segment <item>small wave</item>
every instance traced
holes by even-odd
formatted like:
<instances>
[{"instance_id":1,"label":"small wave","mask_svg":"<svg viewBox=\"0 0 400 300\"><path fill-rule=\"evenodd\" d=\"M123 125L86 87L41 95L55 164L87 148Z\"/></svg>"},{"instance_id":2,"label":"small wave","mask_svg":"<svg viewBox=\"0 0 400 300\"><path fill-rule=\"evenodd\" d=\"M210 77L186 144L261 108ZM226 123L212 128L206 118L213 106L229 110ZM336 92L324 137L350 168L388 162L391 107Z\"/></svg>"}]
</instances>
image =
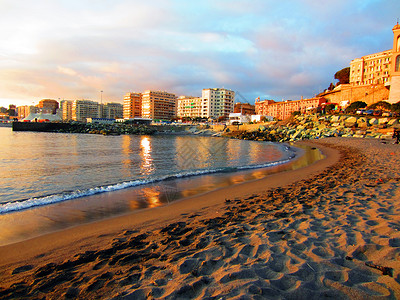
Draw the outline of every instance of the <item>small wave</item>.
<instances>
[{"instance_id":1,"label":"small wave","mask_svg":"<svg viewBox=\"0 0 400 300\"><path fill-rule=\"evenodd\" d=\"M108 192L116 191L128 188L167 180L185 178L195 176L217 173L226 173L251 169L271 167L287 163L296 156L292 153L287 159L279 161L262 164L243 166L201 170L189 171L176 174L162 176L164 177L142 180L137 180L125 182L82 190L72 191L56 194L16 201L3 204L0 204L0 214L4 214L27 209L38 206L42 206L93 195Z\"/></svg>"}]
</instances>

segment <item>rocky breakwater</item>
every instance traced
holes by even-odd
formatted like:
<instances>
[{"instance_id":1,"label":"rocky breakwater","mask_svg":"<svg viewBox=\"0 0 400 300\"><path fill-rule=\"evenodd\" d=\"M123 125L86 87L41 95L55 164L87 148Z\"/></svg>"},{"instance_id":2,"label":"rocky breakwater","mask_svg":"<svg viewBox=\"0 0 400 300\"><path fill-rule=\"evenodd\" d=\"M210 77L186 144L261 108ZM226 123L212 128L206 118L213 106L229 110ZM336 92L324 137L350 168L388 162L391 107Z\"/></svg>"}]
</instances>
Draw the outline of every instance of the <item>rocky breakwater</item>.
<instances>
[{"instance_id":1,"label":"rocky breakwater","mask_svg":"<svg viewBox=\"0 0 400 300\"><path fill-rule=\"evenodd\" d=\"M259 126L256 130L248 131L239 130L235 131L225 132L224 135L233 138L263 141L282 142L286 142L309 139L316 139L330 137L348 137L367 138L388 139L392 138L394 128L400 128L399 118L370 117L362 116L330 115L300 115L281 122L270 122Z\"/></svg>"},{"instance_id":2,"label":"rocky breakwater","mask_svg":"<svg viewBox=\"0 0 400 300\"><path fill-rule=\"evenodd\" d=\"M152 126L146 125L137 125L120 123L108 124L90 123L68 122L13 122L12 127L14 131L28 131L47 132L70 133L98 134L109 135L134 134L140 134L147 135L154 134L158 130Z\"/></svg>"},{"instance_id":3,"label":"rocky breakwater","mask_svg":"<svg viewBox=\"0 0 400 300\"><path fill-rule=\"evenodd\" d=\"M157 131L150 126L144 125L137 125L118 123L110 124L88 123L71 123L68 127L58 130L58 132L73 133L103 134L104 135L119 135L123 134L134 135L149 135L153 134Z\"/></svg>"}]
</instances>

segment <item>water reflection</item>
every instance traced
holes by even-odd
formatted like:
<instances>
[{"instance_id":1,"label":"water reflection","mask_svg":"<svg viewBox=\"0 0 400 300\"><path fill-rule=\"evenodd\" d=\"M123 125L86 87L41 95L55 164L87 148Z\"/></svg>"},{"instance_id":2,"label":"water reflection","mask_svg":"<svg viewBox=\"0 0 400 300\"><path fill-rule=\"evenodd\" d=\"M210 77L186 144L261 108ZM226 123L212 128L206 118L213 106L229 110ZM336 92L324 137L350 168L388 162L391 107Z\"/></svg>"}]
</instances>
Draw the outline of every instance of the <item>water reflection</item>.
<instances>
[{"instance_id":1,"label":"water reflection","mask_svg":"<svg viewBox=\"0 0 400 300\"><path fill-rule=\"evenodd\" d=\"M152 156L151 153L151 145L150 138L147 136L142 136L140 143L142 158L142 162L141 166L142 174L148 175L152 173L154 169Z\"/></svg>"},{"instance_id":2,"label":"water reflection","mask_svg":"<svg viewBox=\"0 0 400 300\"><path fill-rule=\"evenodd\" d=\"M220 173L174 180L163 181L156 184L135 187L110 193L105 193L83 198L67 201L53 205L38 207L10 214L2 215L0 219L0 245L11 243L80 224L86 223L125 213L139 209L157 207L176 200L200 194L213 190L252 180L263 178L271 174L288 170L294 170L309 165L324 157L319 150L304 146L304 155L291 163L271 168L250 170L232 173ZM142 167L144 171L151 173L153 162L151 152L151 144L148 137L142 137L140 145L144 163ZM125 144L128 148L128 139Z\"/></svg>"}]
</instances>

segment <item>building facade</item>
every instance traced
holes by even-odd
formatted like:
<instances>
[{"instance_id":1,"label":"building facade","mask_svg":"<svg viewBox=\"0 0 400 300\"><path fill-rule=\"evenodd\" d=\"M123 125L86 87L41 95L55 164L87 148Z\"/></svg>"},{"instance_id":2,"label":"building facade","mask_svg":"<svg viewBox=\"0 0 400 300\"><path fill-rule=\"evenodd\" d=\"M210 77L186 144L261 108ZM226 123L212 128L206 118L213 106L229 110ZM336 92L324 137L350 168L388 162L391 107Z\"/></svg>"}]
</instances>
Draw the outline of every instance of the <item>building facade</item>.
<instances>
[{"instance_id":1,"label":"building facade","mask_svg":"<svg viewBox=\"0 0 400 300\"><path fill-rule=\"evenodd\" d=\"M177 98L175 94L170 93L162 91L152 91L148 90L141 94L141 100L141 117L156 120L171 120L176 117L176 112Z\"/></svg>"},{"instance_id":2,"label":"building facade","mask_svg":"<svg viewBox=\"0 0 400 300\"><path fill-rule=\"evenodd\" d=\"M400 25L397 23L392 30L394 35L393 36L392 62L391 69L390 68L391 76L390 86L389 101L391 103L396 103L400 101Z\"/></svg>"},{"instance_id":3,"label":"building facade","mask_svg":"<svg viewBox=\"0 0 400 300\"><path fill-rule=\"evenodd\" d=\"M177 101L177 117L187 117L191 118L202 117L201 113L202 109L202 98L198 97L197 97L180 96Z\"/></svg>"},{"instance_id":4,"label":"building facade","mask_svg":"<svg viewBox=\"0 0 400 300\"><path fill-rule=\"evenodd\" d=\"M103 105L102 110L102 118L111 119L118 119L123 118L123 105L119 103L107 103Z\"/></svg>"},{"instance_id":5,"label":"building facade","mask_svg":"<svg viewBox=\"0 0 400 300\"><path fill-rule=\"evenodd\" d=\"M392 50L387 50L381 52L364 56L360 58L355 59L350 62L350 77L349 82L353 85L385 84L390 81L390 69L392 57Z\"/></svg>"},{"instance_id":6,"label":"building facade","mask_svg":"<svg viewBox=\"0 0 400 300\"><path fill-rule=\"evenodd\" d=\"M273 100L263 100L265 101L256 100L255 105L256 114L259 115L270 116L279 120L283 120L289 118L293 112L300 111L298 112L304 113L310 110L317 108L327 101L323 98L312 98L310 99L305 99L293 101L287 100L289 101L276 102Z\"/></svg>"},{"instance_id":7,"label":"building facade","mask_svg":"<svg viewBox=\"0 0 400 300\"><path fill-rule=\"evenodd\" d=\"M101 118L101 105L97 102L96 102L89 100L74 100L72 104L72 110L71 108L72 116L72 120L83 122L86 122L87 117L88 118Z\"/></svg>"},{"instance_id":8,"label":"building facade","mask_svg":"<svg viewBox=\"0 0 400 300\"><path fill-rule=\"evenodd\" d=\"M141 111L141 100L142 98L141 93L130 93L132 92L128 93L124 96L123 113L123 118L126 119L130 119L140 117L142 116Z\"/></svg>"},{"instance_id":9,"label":"building facade","mask_svg":"<svg viewBox=\"0 0 400 300\"><path fill-rule=\"evenodd\" d=\"M33 105L29 106L25 105L27 106L19 106L17 107L18 117L21 119L23 119L29 116L29 114L35 114L39 112L39 108Z\"/></svg>"},{"instance_id":10,"label":"building facade","mask_svg":"<svg viewBox=\"0 0 400 300\"><path fill-rule=\"evenodd\" d=\"M238 102L234 104L234 113L240 113L244 115L255 115L255 105L254 105L248 103L244 103Z\"/></svg>"},{"instance_id":11,"label":"building facade","mask_svg":"<svg viewBox=\"0 0 400 300\"><path fill-rule=\"evenodd\" d=\"M46 113L56 114L59 107L59 103L55 100L51 99L43 99L41 100L40 100L38 105L36 106L41 109L40 110L41 112Z\"/></svg>"},{"instance_id":12,"label":"building facade","mask_svg":"<svg viewBox=\"0 0 400 300\"><path fill-rule=\"evenodd\" d=\"M59 114L62 119L62 120L67 121L72 120L72 107L73 101L71 100L63 100L61 101L60 102L60 107Z\"/></svg>"},{"instance_id":13,"label":"building facade","mask_svg":"<svg viewBox=\"0 0 400 300\"><path fill-rule=\"evenodd\" d=\"M201 117L208 118L217 119L220 117L229 118L229 114L233 112L234 106L235 92L227 89L219 88L213 88L209 89L202 89L202 100Z\"/></svg>"}]
</instances>

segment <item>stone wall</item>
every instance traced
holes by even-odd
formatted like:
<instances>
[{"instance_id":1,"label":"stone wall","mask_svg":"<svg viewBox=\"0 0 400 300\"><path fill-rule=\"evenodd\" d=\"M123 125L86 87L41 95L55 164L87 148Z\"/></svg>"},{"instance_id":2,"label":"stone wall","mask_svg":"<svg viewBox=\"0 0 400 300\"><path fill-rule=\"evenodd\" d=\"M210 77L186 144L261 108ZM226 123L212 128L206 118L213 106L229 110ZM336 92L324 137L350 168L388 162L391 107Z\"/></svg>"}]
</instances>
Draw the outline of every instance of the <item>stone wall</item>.
<instances>
[{"instance_id":1,"label":"stone wall","mask_svg":"<svg viewBox=\"0 0 400 300\"><path fill-rule=\"evenodd\" d=\"M343 101L349 100L351 104L352 103L358 101L362 101L370 105L377 102L382 101L388 101L389 94L389 90L383 84L354 86L347 84L338 87L333 91L326 93L321 96L327 99L332 103L337 103L339 104Z\"/></svg>"}]
</instances>

